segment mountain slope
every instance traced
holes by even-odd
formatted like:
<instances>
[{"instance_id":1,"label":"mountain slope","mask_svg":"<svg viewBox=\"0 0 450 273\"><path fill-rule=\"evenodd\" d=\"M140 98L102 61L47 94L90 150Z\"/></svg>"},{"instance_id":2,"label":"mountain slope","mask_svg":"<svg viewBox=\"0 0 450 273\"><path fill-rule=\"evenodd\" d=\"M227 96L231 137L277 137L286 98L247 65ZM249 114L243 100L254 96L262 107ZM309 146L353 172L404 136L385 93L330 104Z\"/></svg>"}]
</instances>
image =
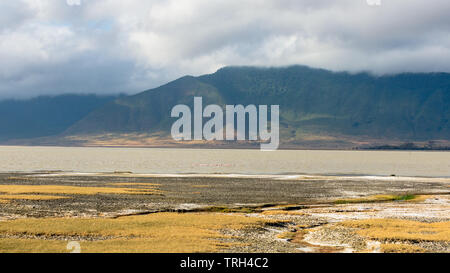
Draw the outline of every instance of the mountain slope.
<instances>
[{"instance_id":1,"label":"mountain slope","mask_svg":"<svg viewBox=\"0 0 450 273\"><path fill-rule=\"evenodd\" d=\"M66 135L112 133L142 133L163 132L168 134L171 124L176 120L170 118L170 111L176 104L186 104L192 106L194 96L203 96L204 105L213 103L221 105L230 104L249 104L280 105L281 141L293 143L303 138L308 134L326 136L385 139L420 140L442 139L450 140L450 74L444 73L416 74L412 73L388 76L375 77L365 73L355 74L333 72L301 66L281 68L226 67L213 74L196 77L187 76L160 87L133 96L120 98L97 109L71 127Z\"/></svg>"},{"instance_id":2,"label":"mountain slope","mask_svg":"<svg viewBox=\"0 0 450 273\"><path fill-rule=\"evenodd\" d=\"M63 95L54 97L44 96L26 100L8 100L0 101L0 140L16 139L21 138L31 138L55 135L61 133L95 109L107 102L113 100L118 97L113 96L78 95Z\"/></svg>"}]
</instances>

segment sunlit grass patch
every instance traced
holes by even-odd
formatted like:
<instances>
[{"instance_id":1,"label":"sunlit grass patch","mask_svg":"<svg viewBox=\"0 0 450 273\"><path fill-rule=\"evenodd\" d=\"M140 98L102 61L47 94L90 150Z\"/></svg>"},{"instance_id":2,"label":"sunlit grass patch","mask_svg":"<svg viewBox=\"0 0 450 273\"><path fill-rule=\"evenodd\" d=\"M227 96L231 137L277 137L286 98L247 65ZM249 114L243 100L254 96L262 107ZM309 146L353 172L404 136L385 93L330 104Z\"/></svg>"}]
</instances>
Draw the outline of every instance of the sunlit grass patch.
<instances>
[{"instance_id":1,"label":"sunlit grass patch","mask_svg":"<svg viewBox=\"0 0 450 273\"><path fill-rule=\"evenodd\" d=\"M381 251L384 253L422 253L427 252L425 249L420 247L406 244L381 244Z\"/></svg>"},{"instance_id":2,"label":"sunlit grass patch","mask_svg":"<svg viewBox=\"0 0 450 273\"><path fill-rule=\"evenodd\" d=\"M422 202L428 199L436 197L433 195L414 195L416 196L412 199L408 200L405 201L412 202Z\"/></svg>"},{"instance_id":3,"label":"sunlit grass patch","mask_svg":"<svg viewBox=\"0 0 450 273\"><path fill-rule=\"evenodd\" d=\"M277 238L282 239L291 240L295 238L296 234L296 232L292 232L288 231L289 232L284 232L277 235Z\"/></svg>"},{"instance_id":4,"label":"sunlit grass patch","mask_svg":"<svg viewBox=\"0 0 450 273\"><path fill-rule=\"evenodd\" d=\"M137 239L116 239L97 241L83 241L79 242L82 253L181 253L212 252L232 246L233 244L210 240L201 241L189 240L181 243L173 238L167 238L167 240L163 240L148 238L141 238ZM68 241L56 240L30 239L0 239L0 253L67 253L71 250L66 249Z\"/></svg>"},{"instance_id":5,"label":"sunlit grass patch","mask_svg":"<svg viewBox=\"0 0 450 273\"><path fill-rule=\"evenodd\" d=\"M158 213L141 216L131 216L114 219L99 218L94 219L58 218L36 219L21 219L0 223L0 234L4 237L9 235L20 236L26 235L51 237L56 236L77 236L98 238L99 237L112 237L112 239L95 241L81 241L82 252L213 252L231 246L231 243L224 243L219 240L230 237L220 234L219 229L240 229L261 226L271 221L258 218L253 218L240 215L229 215L210 213L192 213L188 214L168 213ZM53 240L0 239L0 252L61 252L62 245Z\"/></svg>"},{"instance_id":6,"label":"sunlit grass patch","mask_svg":"<svg viewBox=\"0 0 450 273\"><path fill-rule=\"evenodd\" d=\"M299 211L295 211L277 210L267 210L261 213L264 215L285 215L300 216L307 215L306 213Z\"/></svg>"},{"instance_id":7,"label":"sunlit grass patch","mask_svg":"<svg viewBox=\"0 0 450 273\"><path fill-rule=\"evenodd\" d=\"M67 242L60 240L61 241L53 240L26 239L10 239L0 238L0 253L65 253L69 252L66 249Z\"/></svg>"},{"instance_id":8,"label":"sunlit grass patch","mask_svg":"<svg viewBox=\"0 0 450 273\"><path fill-rule=\"evenodd\" d=\"M229 207L215 206L211 206L213 207L209 207L201 209L199 210L206 212L226 213L252 213L259 212L259 210L258 208L246 207Z\"/></svg>"},{"instance_id":9,"label":"sunlit grass patch","mask_svg":"<svg viewBox=\"0 0 450 273\"><path fill-rule=\"evenodd\" d=\"M0 204L6 204L10 202L9 200L0 199Z\"/></svg>"},{"instance_id":10,"label":"sunlit grass patch","mask_svg":"<svg viewBox=\"0 0 450 273\"><path fill-rule=\"evenodd\" d=\"M190 187L195 188L208 188L212 186L208 185L193 185Z\"/></svg>"},{"instance_id":11,"label":"sunlit grass patch","mask_svg":"<svg viewBox=\"0 0 450 273\"><path fill-rule=\"evenodd\" d=\"M408 194L404 195L377 195L359 198L349 199L342 199L334 201L335 204L342 204L361 203L371 203L380 202L401 201L406 201L413 200L418 197L415 195Z\"/></svg>"},{"instance_id":12,"label":"sunlit grass patch","mask_svg":"<svg viewBox=\"0 0 450 273\"><path fill-rule=\"evenodd\" d=\"M345 226L360 229L356 232L363 236L373 239L384 241L450 241L450 222L446 222L426 223L408 220L390 219L369 219L365 220L358 220L342 222L340 224Z\"/></svg>"},{"instance_id":13,"label":"sunlit grass patch","mask_svg":"<svg viewBox=\"0 0 450 273\"><path fill-rule=\"evenodd\" d=\"M69 197L60 196L44 195L0 195L0 200L51 200L64 199Z\"/></svg>"},{"instance_id":14,"label":"sunlit grass patch","mask_svg":"<svg viewBox=\"0 0 450 273\"><path fill-rule=\"evenodd\" d=\"M84 187L72 186L50 185L0 185L0 193L13 194L58 194L81 195L110 194L139 194L144 195L161 194L162 192L156 189L145 189L110 187Z\"/></svg>"}]
</instances>

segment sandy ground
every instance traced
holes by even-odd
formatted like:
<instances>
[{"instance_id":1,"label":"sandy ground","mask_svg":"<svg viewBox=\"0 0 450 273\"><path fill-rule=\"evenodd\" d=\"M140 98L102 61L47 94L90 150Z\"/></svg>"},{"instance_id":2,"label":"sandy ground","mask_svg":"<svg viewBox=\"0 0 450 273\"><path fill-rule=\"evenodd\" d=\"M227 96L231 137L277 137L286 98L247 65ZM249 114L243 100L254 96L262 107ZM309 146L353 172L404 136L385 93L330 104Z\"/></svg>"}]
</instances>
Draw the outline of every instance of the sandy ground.
<instances>
[{"instance_id":1,"label":"sandy ground","mask_svg":"<svg viewBox=\"0 0 450 273\"><path fill-rule=\"evenodd\" d=\"M121 215L145 214L166 211L181 211L186 212L204 209L213 206L248 209L247 217L260 217L285 220L284 224L249 230L223 230L223 234L234 235L233 241L243 243L242 246L226 250L226 252L355 252L359 251L380 252L381 241L369 240L358 235L351 229L338 224L344 221L363 219L405 219L429 223L450 221L450 178L368 177L360 176L342 177L330 176L312 176L296 175L288 176L196 175L137 175L125 173L117 174L45 173L0 173L0 185L55 185L101 187L115 183L136 183L133 187L140 188L139 183L154 183L162 191L162 195L135 195L119 194L73 195L66 199L48 200L12 200L8 203L0 204L0 221L29 217L112 217ZM357 198L381 194L405 194L426 195L420 201L412 202L405 201L345 204L337 205L333 201L342 199ZM412 242L429 252L450 252L449 242L425 242ZM291 205L290 209L280 213L280 206ZM289 232L294 235L291 239L281 235Z\"/></svg>"},{"instance_id":2,"label":"sandy ground","mask_svg":"<svg viewBox=\"0 0 450 273\"><path fill-rule=\"evenodd\" d=\"M286 225L267 229L265 232L247 232L241 236L243 242L250 242L249 247L234 249L238 252L346 252L381 252L380 247L382 243L406 244L420 247L429 252L450 252L450 241L435 242L423 241L382 241L372 240L359 236L351 229L338 225L344 221L371 219L391 219L408 220L429 223L450 221L450 195L432 195L419 202L391 202L356 204L328 205L314 205L297 210L290 210L285 214L268 215L260 214L253 214L252 217L262 217L270 219L287 220ZM300 229L309 231L299 240L281 239L279 235L288 232L296 232ZM269 208L264 211L276 210L276 208Z\"/></svg>"}]
</instances>

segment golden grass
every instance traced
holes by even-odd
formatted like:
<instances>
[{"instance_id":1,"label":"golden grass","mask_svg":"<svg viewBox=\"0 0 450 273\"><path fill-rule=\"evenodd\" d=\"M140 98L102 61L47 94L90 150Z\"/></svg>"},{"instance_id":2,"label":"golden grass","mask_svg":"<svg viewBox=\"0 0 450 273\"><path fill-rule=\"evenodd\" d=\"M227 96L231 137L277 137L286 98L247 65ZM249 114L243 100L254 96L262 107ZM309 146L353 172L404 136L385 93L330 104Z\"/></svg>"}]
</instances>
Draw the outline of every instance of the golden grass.
<instances>
[{"instance_id":1,"label":"golden grass","mask_svg":"<svg viewBox=\"0 0 450 273\"><path fill-rule=\"evenodd\" d=\"M42 195L0 195L0 200L49 200L64 199L69 197L60 196Z\"/></svg>"},{"instance_id":2,"label":"golden grass","mask_svg":"<svg viewBox=\"0 0 450 273\"><path fill-rule=\"evenodd\" d=\"M6 239L0 238L0 253L65 253L70 252L66 248L67 242L63 241L49 240L49 241L34 239Z\"/></svg>"},{"instance_id":3,"label":"golden grass","mask_svg":"<svg viewBox=\"0 0 450 273\"><path fill-rule=\"evenodd\" d=\"M292 232L288 231L289 232L284 232L277 235L277 238L282 239L292 240L293 239L296 237L296 232Z\"/></svg>"},{"instance_id":4,"label":"golden grass","mask_svg":"<svg viewBox=\"0 0 450 273\"><path fill-rule=\"evenodd\" d=\"M231 244L222 243L210 240L205 243L200 241L198 243L194 241L185 242L178 244L174 241L170 241L172 238L165 240L158 240L146 238L138 239L115 239L100 241L80 242L81 253L181 253L214 252L220 249L230 247ZM0 253L67 253L71 251L66 249L68 241L56 240L24 239L0 239Z\"/></svg>"},{"instance_id":5,"label":"golden grass","mask_svg":"<svg viewBox=\"0 0 450 273\"><path fill-rule=\"evenodd\" d=\"M263 212L260 214L267 215L283 215L302 216L307 215L306 213L299 211L295 211L277 210L267 210Z\"/></svg>"},{"instance_id":6,"label":"golden grass","mask_svg":"<svg viewBox=\"0 0 450 273\"><path fill-rule=\"evenodd\" d=\"M409 195L377 195L359 198L346 199L342 199L334 201L335 204L342 204L361 203L371 203L380 202L401 201L408 201L413 200L418 197L417 196L407 194Z\"/></svg>"},{"instance_id":7,"label":"golden grass","mask_svg":"<svg viewBox=\"0 0 450 273\"><path fill-rule=\"evenodd\" d=\"M0 234L7 236L12 235L18 236L23 235L58 236L80 236L96 238L103 236L113 237L112 239L97 241L81 241L82 252L184 252L214 252L232 245L229 243L220 242L220 238L228 238L217 231L221 229L240 229L253 226L261 226L270 221L259 218L247 217L240 215L229 215L210 213L179 214L175 213L158 213L148 215L123 217L112 219L101 218L94 219L59 218L37 219L21 219L0 223ZM49 240L0 239L0 252L67 252L64 246L59 241Z\"/></svg>"},{"instance_id":8,"label":"golden grass","mask_svg":"<svg viewBox=\"0 0 450 273\"><path fill-rule=\"evenodd\" d=\"M450 241L450 222L446 222L426 223L408 220L390 219L369 219L365 220L358 220L342 222L340 224L345 226L360 229L356 232L360 235L373 239L385 241Z\"/></svg>"},{"instance_id":9,"label":"golden grass","mask_svg":"<svg viewBox=\"0 0 450 273\"><path fill-rule=\"evenodd\" d=\"M9 200L4 200L0 199L0 204L6 204L10 202Z\"/></svg>"},{"instance_id":10,"label":"golden grass","mask_svg":"<svg viewBox=\"0 0 450 273\"><path fill-rule=\"evenodd\" d=\"M434 195L416 195L415 198L414 198L410 200L405 200L408 202L422 202L428 199L433 198L436 196Z\"/></svg>"},{"instance_id":11,"label":"golden grass","mask_svg":"<svg viewBox=\"0 0 450 273\"><path fill-rule=\"evenodd\" d=\"M259 212L258 208L246 207L230 207L214 206L210 206L212 207L207 207L199 210L203 211L201 212L206 212L225 213L245 213L243 214L250 213L254 213Z\"/></svg>"},{"instance_id":12,"label":"golden grass","mask_svg":"<svg viewBox=\"0 0 450 273\"><path fill-rule=\"evenodd\" d=\"M32 180L31 178L25 177L8 177L7 180L18 181L28 180Z\"/></svg>"},{"instance_id":13,"label":"golden grass","mask_svg":"<svg viewBox=\"0 0 450 273\"><path fill-rule=\"evenodd\" d=\"M0 193L13 194L59 194L82 195L109 194L139 194L144 195L161 194L162 192L156 189L136 189L126 188L104 187L82 187L72 186L50 185L0 185Z\"/></svg>"},{"instance_id":14,"label":"golden grass","mask_svg":"<svg viewBox=\"0 0 450 273\"><path fill-rule=\"evenodd\" d=\"M384 253L422 253L427 252L425 249L420 247L406 244L381 244L381 251Z\"/></svg>"},{"instance_id":15,"label":"golden grass","mask_svg":"<svg viewBox=\"0 0 450 273\"><path fill-rule=\"evenodd\" d=\"M208 188L212 186L208 185L193 185L190 187L195 188Z\"/></svg>"}]
</instances>

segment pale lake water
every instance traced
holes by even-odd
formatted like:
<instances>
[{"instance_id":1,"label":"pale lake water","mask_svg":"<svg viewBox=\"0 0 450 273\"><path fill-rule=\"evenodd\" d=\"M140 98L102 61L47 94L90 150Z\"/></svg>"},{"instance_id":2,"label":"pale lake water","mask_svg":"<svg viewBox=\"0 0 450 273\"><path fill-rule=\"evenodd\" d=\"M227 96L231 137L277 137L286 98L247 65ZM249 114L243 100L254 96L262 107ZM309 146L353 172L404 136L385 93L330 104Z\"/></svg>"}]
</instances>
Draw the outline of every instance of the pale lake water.
<instances>
[{"instance_id":1,"label":"pale lake water","mask_svg":"<svg viewBox=\"0 0 450 273\"><path fill-rule=\"evenodd\" d=\"M147 148L96 148L74 147L28 147L0 146L0 172L27 172L47 170L54 171L93 172L104 172L127 171L135 173L158 174L180 174L187 173L210 174L216 173L235 174L325 174L348 175L375 175L388 176L393 174L401 176L450 177L450 152L404 151L352 151L300 150L283 150L268 152L257 150L224 150L202 149L169 149Z\"/></svg>"}]
</instances>

